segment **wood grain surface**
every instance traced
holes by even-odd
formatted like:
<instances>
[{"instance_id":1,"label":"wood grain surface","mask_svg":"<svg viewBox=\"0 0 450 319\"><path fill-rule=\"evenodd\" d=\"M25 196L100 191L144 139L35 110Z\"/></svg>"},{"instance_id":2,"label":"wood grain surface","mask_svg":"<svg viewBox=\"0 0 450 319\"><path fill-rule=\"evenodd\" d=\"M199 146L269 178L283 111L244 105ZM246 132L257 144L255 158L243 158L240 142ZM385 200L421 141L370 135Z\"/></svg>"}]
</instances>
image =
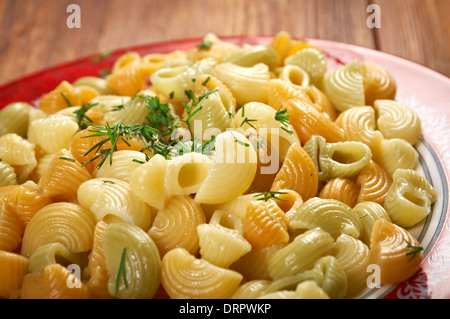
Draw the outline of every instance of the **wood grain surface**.
<instances>
[{"instance_id":1,"label":"wood grain surface","mask_svg":"<svg viewBox=\"0 0 450 319\"><path fill-rule=\"evenodd\" d=\"M450 21L447 16L450 11L450 0L127 0L0 0L0 85L54 65L99 52L148 43L186 38L201 37L210 31L220 36L239 35L269 35L284 30L296 37L306 37L333 40L368 47L403 57L431 68L450 77L450 43L449 39ZM71 4L78 4L81 12L80 28L69 28L66 23L70 13L66 8ZM366 10L371 3L380 7L380 28L369 28L366 21L371 13Z\"/></svg>"}]
</instances>

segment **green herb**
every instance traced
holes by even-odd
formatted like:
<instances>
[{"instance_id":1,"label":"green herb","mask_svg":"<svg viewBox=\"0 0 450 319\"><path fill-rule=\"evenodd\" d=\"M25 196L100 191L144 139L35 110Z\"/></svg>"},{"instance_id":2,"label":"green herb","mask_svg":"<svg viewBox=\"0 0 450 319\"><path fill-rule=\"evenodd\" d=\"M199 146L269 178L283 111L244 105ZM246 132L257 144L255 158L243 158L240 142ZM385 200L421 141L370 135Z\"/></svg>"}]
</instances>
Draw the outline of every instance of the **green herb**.
<instances>
[{"instance_id":1,"label":"green herb","mask_svg":"<svg viewBox=\"0 0 450 319\"><path fill-rule=\"evenodd\" d=\"M364 218L368 216L368 214L363 214L365 215L360 216L360 218Z\"/></svg>"},{"instance_id":2,"label":"green herb","mask_svg":"<svg viewBox=\"0 0 450 319\"><path fill-rule=\"evenodd\" d=\"M99 72L99 76L104 78L111 74L113 72L109 69L104 69L100 71Z\"/></svg>"},{"instance_id":3,"label":"green herb","mask_svg":"<svg viewBox=\"0 0 450 319\"><path fill-rule=\"evenodd\" d=\"M115 184L115 182L113 181L107 180L102 181L105 183Z\"/></svg>"},{"instance_id":4,"label":"green herb","mask_svg":"<svg viewBox=\"0 0 450 319\"><path fill-rule=\"evenodd\" d=\"M270 199L274 199L282 201L288 201L283 199L282 199L276 195L287 194L289 194L285 192L273 191L269 191L267 192L263 192L255 195L252 197L260 197L256 199L266 201Z\"/></svg>"},{"instance_id":5,"label":"green herb","mask_svg":"<svg viewBox=\"0 0 450 319\"><path fill-rule=\"evenodd\" d=\"M185 90L185 93L189 100L189 102L185 102L184 101L183 106L186 110L187 115L188 115L186 119L185 119L181 121L185 122L192 137L193 133L191 127L190 121L194 115L202 109L202 106L198 107L197 106L203 99L207 99L210 95L218 91L218 89L214 89L209 91L198 97L195 96L192 90Z\"/></svg>"},{"instance_id":6,"label":"green herb","mask_svg":"<svg viewBox=\"0 0 450 319\"><path fill-rule=\"evenodd\" d=\"M115 297L117 300L120 282L121 277L123 277L124 283L126 288L128 289L127 279L126 278L125 266L125 262L126 246L123 250L118 272L116 279L115 293Z\"/></svg>"},{"instance_id":7,"label":"green herb","mask_svg":"<svg viewBox=\"0 0 450 319\"><path fill-rule=\"evenodd\" d=\"M90 61L92 63L96 63L101 61L107 58L112 55L113 51L111 50L106 50L91 58Z\"/></svg>"},{"instance_id":8,"label":"green herb","mask_svg":"<svg viewBox=\"0 0 450 319\"><path fill-rule=\"evenodd\" d=\"M171 99L175 98L174 97L174 92L172 92L174 91L170 92L169 97Z\"/></svg>"},{"instance_id":9,"label":"green herb","mask_svg":"<svg viewBox=\"0 0 450 319\"><path fill-rule=\"evenodd\" d=\"M179 121L179 117L174 115L170 112L170 108L168 103L160 101L159 97L151 96L139 95L137 96L146 101L147 105L151 112L147 116L147 121L151 127L155 128L160 132L163 137L171 135L174 130L179 127L178 123Z\"/></svg>"},{"instance_id":10,"label":"green herb","mask_svg":"<svg viewBox=\"0 0 450 319\"><path fill-rule=\"evenodd\" d=\"M407 256L411 255L410 259L408 260L410 261L419 253L423 250L423 247L419 246L414 246L405 239L406 244L407 242L407 247L413 250L411 251L406 253Z\"/></svg>"},{"instance_id":11,"label":"green herb","mask_svg":"<svg viewBox=\"0 0 450 319\"><path fill-rule=\"evenodd\" d=\"M210 79L210 76L209 76L204 80L205 81L201 83L203 84L201 85L206 86Z\"/></svg>"},{"instance_id":12,"label":"green herb","mask_svg":"<svg viewBox=\"0 0 450 319\"><path fill-rule=\"evenodd\" d=\"M78 126L79 124L80 129L84 129L88 127L92 122L92 121L86 114L87 111L91 108L99 104L97 103L86 103L88 104L83 104L79 109L73 112L74 113L77 120Z\"/></svg>"},{"instance_id":13,"label":"green herb","mask_svg":"<svg viewBox=\"0 0 450 319\"><path fill-rule=\"evenodd\" d=\"M280 109L276 112L275 116L275 120L279 121L281 124L281 128L288 133L292 135L293 133L292 131L287 128L291 125L291 124L289 120L290 115L288 114L287 113L287 109L280 110L281 108L280 106Z\"/></svg>"},{"instance_id":14,"label":"green herb","mask_svg":"<svg viewBox=\"0 0 450 319\"><path fill-rule=\"evenodd\" d=\"M59 159L68 161L73 162L75 162L75 159L71 158L64 157L60 157Z\"/></svg>"},{"instance_id":15,"label":"green herb","mask_svg":"<svg viewBox=\"0 0 450 319\"><path fill-rule=\"evenodd\" d=\"M136 159L132 159L132 161L138 163L143 164L146 162L141 160Z\"/></svg>"},{"instance_id":16,"label":"green herb","mask_svg":"<svg viewBox=\"0 0 450 319\"><path fill-rule=\"evenodd\" d=\"M210 49L212 45L213 44L208 41L203 39L201 43L197 45L197 48L200 49Z\"/></svg>"},{"instance_id":17,"label":"green herb","mask_svg":"<svg viewBox=\"0 0 450 319\"><path fill-rule=\"evenodd\" d=\"M250 123L253 122L258 121L255 119L248 119L246 116L240 125L241 128L245 123L247 124L254 129L256 129L256 127Z\"/></svg>"},{"instance_id":18,"label":"green herb","mask_svg":"<svg viewBox=\"0 0 450 319\"><path fill-rule=\"evenodd\" d=\"M73 106L71 102L69 100L65 95L64 92L62 92L60 93L63 98L65 101L68 107L72 107Z\"/></svg>"}]
</instances>

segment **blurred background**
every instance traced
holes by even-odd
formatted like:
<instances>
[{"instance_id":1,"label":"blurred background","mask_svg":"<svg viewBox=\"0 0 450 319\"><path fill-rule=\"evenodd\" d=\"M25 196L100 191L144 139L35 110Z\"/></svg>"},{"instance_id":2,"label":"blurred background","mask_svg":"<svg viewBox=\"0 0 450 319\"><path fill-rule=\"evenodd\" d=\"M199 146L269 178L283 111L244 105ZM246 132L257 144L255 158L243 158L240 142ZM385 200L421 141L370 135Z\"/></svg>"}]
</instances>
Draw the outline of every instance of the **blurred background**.
<instances>
[{"instance_id":1,"label":"blurred background","mask_svg":"<svg viewBox=\"0 0 450 319\"><path fill-rule=\"evenodd\" d=\"M239 35L272 35L282 30L287 31L294 37L318 38L348 43L375 49L403 57L431 68L450 77L450 45L449 41L450 21L447 16L450 11L450 0L127 0L0 0L0 85L14 80L20 77L60 63L104 51L161 41L201 37L210 31L220 36ZM67 22L74 10L67 12L70 4L78 4L80 11L79 28L69 28ZM376 4L380 7L379 28L369 28L367 21L373 11L368 11L368 6Z\"/></svg>"}]
</instances>

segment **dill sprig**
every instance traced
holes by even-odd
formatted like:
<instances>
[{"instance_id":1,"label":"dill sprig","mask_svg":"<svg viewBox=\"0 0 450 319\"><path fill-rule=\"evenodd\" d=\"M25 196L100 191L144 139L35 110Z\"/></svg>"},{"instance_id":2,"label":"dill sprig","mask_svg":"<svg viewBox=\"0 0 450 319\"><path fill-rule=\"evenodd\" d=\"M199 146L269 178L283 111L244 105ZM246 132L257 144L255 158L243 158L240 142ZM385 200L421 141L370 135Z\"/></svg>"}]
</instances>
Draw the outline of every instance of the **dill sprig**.
<instances>
[{"instance_id":1,"label":"dill sprig","mask_svg":"<svg viewBox=\"0 0 450 319\"><path fill-rule=\"evenodd\" d=\"M411 249L412 250L408 252L407 251L406 256L411 256L409 260L410 261L425 248L421 247L422 246L414 246L405 239L406 244L407 242L407 247Z\"/></svg>"},{"instance_id":2,"label":"dill sprig","mask_svg":"<svg viewBox=\"0 0 450 319\"><path fill-rule=\"evenodd\" d=\"M170 153L170 144L165 143L160 136L158 130L146 124L142 125L137 124L127 125L120 123L118 123L111 127L109 123L107 123L103 126L92 124L89 130L92 134L86 136L83 138L96 137L103 137L105 138L96 144L85 153L85 156L92 152L101 153L82 165L86 165L95 160L101 158L100 162L97 164L96 168L100 168L108 158L111 165L112 163L113 154L117 149L117 144L120 140L129 145L128 140L135 138L139 141L142 140L145 146L139 151L143 152L147 150L151 151L153 155L160 154L167 158ZM102 149L109 142L111 143L111 147Z\"/></svg>"},{"instance_id":3,"label":"dill sprig","mask_svg":"<svg viewBox=\"0 0 450 319\"><path fill-rule=\"evenodd\" d=\"M252 197L260 197L256 199L266 201L270 199L274 199L282 201L288 201L283 199L276 195L289 194L285 192L275 191L269 191L267 192L263 192L255 195Z\"/></svg>"},{"instance_id":4,"label":"dill sprig","mask_svg":"<svg viewBox=\"0 0 450 319\"><path fill-rule=\"evenodd\" d=\"M77 120L77 124L78 124L80 129L86 129L92 122L92 121L86 114L89 109L99 104L97 103L85 103L87 104L83 104L80 108L73 112L74 113Z\"/></svg>"},{"instance_id":5,"label":"dill sprig","mask_svg":"<svg viewBox=\"0 0 450 319\"><path fill-rule=\"evenodd\" d=\"M197 45L197 48L201 50L204 49L210 49L212 45L212 43L204 39L203 39L201 43Z\"/></svg>"},{"instance_id":6,"label":"dill sprig","mask_svg":"<svg viewBox=\"0 0 450 319\"><path fill-rule=\"evenodd\" d=\"M275 114L275 120L276 120L281 123L281 128L289 134L292 135L293 133L289 128L289 127L291 124L289 120L290 115L288 114L287 113L287 109L285 109L281 110L281 106L280 108Z\"/></svg>"},{"instance_id":7,"label":"dill sprig","mask_svg":"<svg viewBox=\"0 0 450 319\"><path fill-rule=\"evenodd\" d=\"M120 282L121 277L123 277L124 283L126 288L128 289L128 285L126 276L125 267L125 263L126 247L124 247L121 258L118 273L116 278L115 293L115 297L117 300Z\"/></svg>"},{"instance_id":8,"label":"dill sprig","mask_svg":"<svg viewBox=\"0 0 450 319\"><path fill-rule=\"evenodd\" d=\"M156 128L160 132L163 137L171 135L174 130L178 128L179 117L172 114L170 110L169 104L166 102L161 102L159 98L154 96L136 95L147 102L147 106L151 111L147 117L147 121L151 127Z\"/></svg>"}]
</instances>

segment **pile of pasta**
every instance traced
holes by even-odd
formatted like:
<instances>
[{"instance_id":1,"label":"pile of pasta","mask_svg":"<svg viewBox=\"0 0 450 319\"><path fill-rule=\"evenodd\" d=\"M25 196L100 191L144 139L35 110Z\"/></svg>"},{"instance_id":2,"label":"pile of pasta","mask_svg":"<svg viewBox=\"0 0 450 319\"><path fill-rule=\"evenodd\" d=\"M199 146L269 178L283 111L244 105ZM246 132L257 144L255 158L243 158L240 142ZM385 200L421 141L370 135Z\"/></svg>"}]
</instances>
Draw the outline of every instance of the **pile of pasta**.
<instances>
[{"instance_id":1,"label":"pile of pasta","mask_svg":"<svg viewBox=\"0 0 450 319\"><path fill-rule=\"evenodd\" d=\"M422 223L439 196L431 184L417 172L418 154L414 146L422 135L420 118L412 108L396 100L396 81L383 66L367 61L353 61L330 70L323 50L310 42L293 38L288 32L280 32L267 44L235 44L208 33L200 44L188 50L144 55L129 51L118 58L106 76L84 76L71 83L64 81L32 105L23 101L9 104L0 111L0 297L5 298L311 298L355 298L367 289L370 276L376 274L380 284L395 284L405 281L418 271L423 258L421 245L408 229ZM144 136L158 136L151 148ZM161 133L172 126L171 137Z\"/></svg>"}]
</instances>

